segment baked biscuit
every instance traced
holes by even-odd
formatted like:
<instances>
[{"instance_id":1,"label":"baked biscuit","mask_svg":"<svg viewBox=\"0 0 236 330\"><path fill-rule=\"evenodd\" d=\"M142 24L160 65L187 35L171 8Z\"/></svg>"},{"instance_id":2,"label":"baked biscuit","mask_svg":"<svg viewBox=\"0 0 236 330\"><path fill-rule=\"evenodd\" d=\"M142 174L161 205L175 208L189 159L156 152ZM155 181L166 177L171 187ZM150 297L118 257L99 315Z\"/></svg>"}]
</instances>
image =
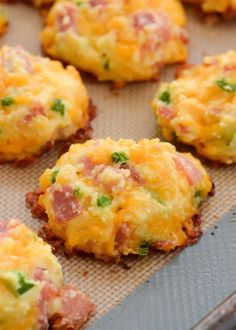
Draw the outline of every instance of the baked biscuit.
<instances>
[{"instance_id":1,"label":"baked biscuit","mask_svg":"<svg viewBox=\"0 0 236 330\"><path fill-rule=\"evenodd\" d=\"M91 140L83 144L72 145L69 151L60 158L52 169L47 169L40 179L40 190L35 193L27 194L26 200L34 215L48 217L48 228L56 236L63 240L68 253L77 250L92 253L97 257L105 260L114 259L119 260L122 255L134 254L147 255L150 247L156 249L168 252L178 247L183 246L197 240L201 232L200 223L197 218L199 204L206 198L212 189L212 184L207 173L199 161L188 154L183 154L176 152L175 147L167 143L161 143L158 139L150 140L143 140L136 144L133 140L123 140L115 141L108 138L104 140Z\"/></svg>"},{"instance_id":2,"label":"baked biscuit","mask_svg":"<svg viewBox=\"0 0 236 330\"><path fill-rule=\"evenodd\" d=\"M203 60L203 64L194 66L186 69L181 72L178 78L170 83L163 83L159 88L152 105L157 117L158 122L162 129L163 135L167 141L171 141L176 140L194 146L197 150L199 154L211 160L229 164L236 162L236 52L231 51L225 54L211 57L207 57Z\"/></svg>"},{"instance_id":3,"label":"baked biscuit","mask_svg":"<svg viewBox=\"0 0 236 330\"><path fill-rule=\"evenodd\" d=\"M186 60L187 54L186 46L187 36L184 28L186 23L185 14L181 4L175 0L127 0L83 0L79 1L75 0L69 1L62 0L56 2L50 11L46 21L46 26L42 34L42 45L45 52L52 57L74 65L80 69L92 73L100 80L110 80L120 84L127 82L147 80L156 78L162 65Z\"/></svg>"},{"instance_id":4,"label":"baked biscuit","mask_svg":"<svg viewBox=\"0 0 236 330\"><path fill-rule=\"evenodd\" d=\"M25 160L32 159L46 149L52 146L58 140L66 140L80 129L87 127L89 119L88 109L89 105L88 95L79 74L74 68L70 66L64 69L61 63L44 58L31 55L20 48L12 48L5 46L0 50L0 78L1 82L0 87L0 162L13 161L19 162Z\"/></svg>"},{"instance_id":5,"label":"baked biscuit","mask_svg":"<svg viewBox=\"0 0 236 330\"><path fill-rule=\"evenodd\" d=\"M37 330L44 329L78 329L85 323L89 315L94 308L88 297L82 292L70 285L63 285L63 276L61 267L56 258L52 253L50 246L37 236L23 224L16 220L12 220L8 222L0 221L0 228L0 323L1 330L10 330L17 329L26 330L33 329Z\"/></svg>"}]
</instances>

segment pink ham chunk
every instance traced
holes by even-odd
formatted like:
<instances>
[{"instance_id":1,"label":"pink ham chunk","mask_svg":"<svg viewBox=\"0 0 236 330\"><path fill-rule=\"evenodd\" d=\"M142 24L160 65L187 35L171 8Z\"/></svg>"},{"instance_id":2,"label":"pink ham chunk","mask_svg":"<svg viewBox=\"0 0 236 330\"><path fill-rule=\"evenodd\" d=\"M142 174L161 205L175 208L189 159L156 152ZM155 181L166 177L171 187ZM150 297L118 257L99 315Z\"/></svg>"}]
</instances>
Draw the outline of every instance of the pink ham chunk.
<instances>
[{"instance_id":1,"label":"pink ham chunk","mask_svg":"<svg viewBox=\"0 0 236 330\"><path fill-rule=\"evenodd\" d=\"M94 306L89 299L84 293L73 287L68 285L62 289L60 294L62 302L62 311L54 316L51 321L52 329L56 329L61 330L65 329L76 330L80 328L87 320L90 313L94 310Z\"/></svg>"},{"instance_id":2,"label":"pink ham chunk","mask_svg":"<svg viewBox=\"0 0 236 330\"><path fill-rule=\"evenodd\" d=\"M121 223L116 233L115 240L115 249L118 251L125 247L131 232L130 228L128 224L129 223L123 222L125 223Z\"/></svg>"},{"instance_id":3,"label":"pink ham chunk","mask_svg":"<svg viewBox=\"0 0 236 330\"><path fill-rule=\"evenodd\" d=\"M18 47L12 48L7 48L2 52L0 61L2 66L4 67L5 71L10 72L19 72L24 71L29 73L33 71L32 64L30 57L30 55L23 50L19 45Z\"/></svg>"},{"instance_id":4,"label":"pink ham chunk","mask_svg":"<svg viewBox=\"0 0 236 330\"><path fill-rule=\"evenodd\" d=\"M93 7L102 6L103 8L106 4L106 0L90 0L89 3L90 6Z\"/></svg>"},{"instance_id":5,"label":"pink ham chunk","mask_svg":"<svg viewBox=\"0 0 236 330\"><path fill-rule=\"evenodd\" d=\"M172 108L168 106L162 105L164 106L160 106L159 110L159 114L163 117L164 117L169 120L173 119L175 118L175 114Z\"/></svg>"},{"instance_id":6,"label":"pink ham chunk","mask_svg":"<svg viewBox=\"0 0 236 330\"><path fill-rule=\"evenodd\" d=\"M202 179L202 174L200 171L188 158L181 154L178 154L178 155L174 157L174 160L177 170L181 171L186 177L190 185L197 186L200 182Z\"/></svg>"},{"instance_id":7,"label":"pink ham chunk","mask_svg":"<svg viewBox=\"0 0 236 330\"><path fill-rule=\"evenodd\" d=\"M57 20L57 27L60 32L75 31L76 27L76 13L77 9L75 5L71 4L68 4L63 7L63 9L58 13Z\"/></svg>"},{"instance_id":8,"label":"pink ham chunk","mask_svg":"<svg viewBox=\"0 0 236 330\"><path fill-rule=\"evenodd\" d=\"M20 222L16 220L17 221L12 221L8 222L4 221L0 221L0 239L2 239L6 237L10 231L16 227L20 224Z\"/></svg>"},{"instance_id":9,"label":"pink ham chunk","mask_svg":"<svg viewBox=\"0 0 236 330\"><path fill-rule=\"evenodd\" d=\"M27 124L31 122L33 118L34 118L40 115L44 116L45 114L44 108L42 104L38 103L34 103L34 105L33 103L29 110L29 113L24 116L24 122Z\"/></svg>"},{"instance_id":10,"label":"pink ham chunk","mask_svg":"<svg viewBox=\"0 0 236 330\"><path fill-rule=\"evenodd\" d=\"M153 45L156 46L162 43L169 41L169 40L171 36L170 29L169 20L166 14L162 12L155 13L151 12L138 12L140 13L136 13L133 17L133 25L136 31L138 32L142 32L146 27L151 26L152 26L155 31L155 33L153 36L152 41L151 39L147 42L145 42L146 47L153 48ZM150 43L149 47L148 43Z\"/></svg>"},{"instance_id":11,"label":"pink ham chunk","mask_svg":"<svg viewBox=\"0 0 236 330\"><path fill-rule=\"evenodd\" d=\"M77 198L73 195L73 191L71 187L67 186L63 186L62 191L57 190L54 188L51 189L52 196L53 202L53 208L55 216L55 218L58 223L62 223L66 221L68 221L79 215L83 212L83 210L82 206Z\"/></svg>"}]
</instances>

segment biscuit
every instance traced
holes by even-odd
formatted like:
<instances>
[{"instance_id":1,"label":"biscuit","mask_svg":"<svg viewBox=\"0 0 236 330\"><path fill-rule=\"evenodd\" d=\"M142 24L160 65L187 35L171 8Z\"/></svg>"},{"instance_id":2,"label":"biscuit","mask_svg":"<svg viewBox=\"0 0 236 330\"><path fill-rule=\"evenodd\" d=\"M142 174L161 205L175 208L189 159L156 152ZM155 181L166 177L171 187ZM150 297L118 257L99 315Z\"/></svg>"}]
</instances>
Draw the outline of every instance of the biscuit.
<instances>
[{"instance_id":1,"label":"biscuit","mask_svg":"<svg viewBox=\"0 0 236 330\"><path fill-rule=\"evenodd\" d=\"M63 240L68 254L76 250L94 254L98 258L106 260L119 260L122 255L134 254L139 255L146 255L150 249L156 249L168 252L178 247L187 245L197 240L201 232L201 226L198 220L198 207L212 190L212 183L207 173L199 161L189 154L178 153L170 143L161 143L158 139L148 140L143 140L137 143L132 140L124 140L115 141L108 138L103 140L91 140L83 144L72 145L69 151L58 160L53 168L46 170L40 178L40 190L26 195L27 204L32 210L34 216L48 218L48 229L57 237Z\"/></svg>"},{"instance_id":2,"label":"biscuit","mask_svg":"<svg viewBox=\"0 0 236 330\"><path fill-rule=\"evenodd\" d=\"M74 67L70 66L64 69L61 63L49 59L31 55L22 49L4 46L0 51L0 76L1 80L0 89L0 162L5 162L14 161L19 162L34 158L44 150L53 146L56 141L62 140L66 140L73 135L79 130L88 127L89 115L88 111L89 105L89 101L86 89L82 82L79 74Z\"/></svg>"},{"instance_id":3,"label":"biscuit","mask_svg":"<svg viewBox=\"0 0 236 330\"><path fill-rule=\"evenodd\" d=\"M223 55L207 57L203 60L203 64L190 67L182 71L177 79L169 83L162 83L153 101L152 106L157 117L158 124L161 126L163 135L167 141L171 141L176 140L194 146L199 154L211 160L227 164L236 163L236 52L231 51Z\"/></svg>"},{"instance_id":4,"label":"biscuit","mask_svg":"<svg viewBox=\"0 0 236 330\"><path fill-rule=\"evenodd\" d=\"M93 74L100 80L109 80L121 84L126 82L150 80L158 77L160 69L164 64L168 64L185 61L187 56L186 44L188 40L185 29L186 21L185 14L182 6L177 0L134 0L130 1L119 0L115 1L111 0L78 0L67 1L63 0L56 2L50 11L46 21L46 26L41 36L43 50L52 57L74 65L80 69Z\"/></svg>"},{"instance_id":5,"label":"biscuit","mask_svg":"<svg viewBox=\"0 0 236 330\"><path fill-rule=\"evenodd\" d=\"M17 220L12 220L8 222L0 221L0 312L1 330L7 330L20 329L24 330L35 329L68 329L77 329L81 327L87 319L89 314L93 311L94 306L86 295L72 286L63 284L63 276L61 267L56 258L52 253L50 246L35 234L28 228Z\"/></svg>"}]
</instances>

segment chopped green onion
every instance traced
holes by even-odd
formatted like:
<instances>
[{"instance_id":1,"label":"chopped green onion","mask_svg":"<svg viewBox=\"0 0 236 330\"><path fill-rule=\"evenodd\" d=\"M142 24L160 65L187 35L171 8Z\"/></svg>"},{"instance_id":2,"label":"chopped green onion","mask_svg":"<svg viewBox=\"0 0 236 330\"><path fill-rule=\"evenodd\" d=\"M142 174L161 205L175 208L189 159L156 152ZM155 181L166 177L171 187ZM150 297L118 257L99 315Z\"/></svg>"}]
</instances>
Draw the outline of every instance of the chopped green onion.
<instances>
[{"instance_id":1,"label":"chopped green onion","mask_svg":"<svg viewBox=\"0 0 236 330\"><path fill-rule=\"evenodd\" d=\"M228 92L236 92L236 84L232 83L230 83L224 79L223 79L216 81L217 86L224 90Z\"/></svg>"},{"instance_id":2,"label":"chopped green onion","mask_svg":"<svg viewBox=\"0 0 236 330\"><path fill-rule=\"evenodd\" d=\"M52 110L59 113L62 116L64 116L65 110L65 105L61 99L55 99L53 102L52 106Z\"/></svg>"},{"instance_id":3,"label":"chopped green onion","mask_svg":"<svg viewBox=\"0 0 236 330\"><path fill-rule=\"evenodd\" d=\"M80 188L78 187L76 187L73 191L73 195L77 197L82 197L82 193Z\"/></svg>"},{"instance_id":4,"label":"chopped green onion","mask_svg":"<svg viewBox=\"0 0 236 330\"><path fill-rule=\"evenodd\" d=\"M51 175L51 183L53 183L53 185L56 181L57 176L59 172L59 170L54 170Z\"/></svg>"},{"instance_id":5,"label":"chopped green onion","mask_svg":"<svg viewBox=\"0 0 236 330\"><path fill-rule=\"evenodd\" d=\"M97 200L97 206L100 207L106 207L110 205L111 205L112 201L112 199L108 196L104 195L100 197Z\"/></svg>"},{"instance_id":6,"label":"chopped green onion","mask_svg":"<svg viewBox=\"0 0 236 330\"><path fill-rule=\"evenodd\" d=\"M164 103L166 104L170 104L171 103L171 99L170 92L168 91L164 91L163 93L159 95L158 99Z\"/></svg>"},{"instance_id":7,"label":"chopped green onion","mask_svg":"<svg viewBox=\"0 0 236 330\"><path fill-rule=\"evenodd\" d=\"M105 53L104 55L103 53L102 58L102 65L103 67L107 72L110 68L110 62Z\"/></svg>"},{"instance_id":8,"label":"chopped green onion","mask_svg":"<svg viewBox=\"0 0 236 330\"><path fill-rule=\"evenodd\" d=\"M14 99L11 97L10 96L3 98L1 101L1 105L4 106L9 106L13 104L14 103Z\"/></svg>"},{"instance_id":9,"label":"chopped green onion","mask_svg":"<svg viewBox=\"0 0 236 330\"><path fill-rule=\"evenodd\" d=\"M35 284L27 280L24 274L20 272L18 273L19 281L19 287L17 291L19 295L21 295L25 293L35 286Z\"/></svg>"},{"instance_id":10,"label":"chopped green onion","mask_svg":"<svg viewBox=\"0 0 236 330\"><path fill-rule=\"evenodd\" d=\"M196 191L194 195L194 199L197 203L198 205L201 201L202 203L202 192L200 191Z\"/></svg>"},{"instance_id":11,"label":"chopped green onion","mask_svg":"<svg viewBox=\"0 0 236 330\"><path fill-rule=\"evenodd\" d=\"M20 271L16 270L2 272L0 272L0 280L12 293L13 295L17 297L24 294L25 293L35 286L35 283L27 278L26 274Z\"/></svg>"},{"instance_id":12,"label":"chopped green onion","mask_svg":"<svg viewBox=\"0 0 236 330\"><path fill-rule=\"evenodd\" d=\"M128 161L128 157L125 153L121 151L122 152L116 152L112 153L111 157L113 162L119 164L117 163L124 164Z\"/></svg>"},{"instance_id":13,"label":"chopped green onion","mask_svg":"<svg viewBox=\"0 0 236 330\"><path fill-rule=\"evenodd\" d=\"M139 252L139 256L142 256L143 257L148 255L149 251L149 246L147 242L144 242L140 244Z\"/></svg>"},{"instance_id":14,"label":"chopped green onion","mask_svg":"<svg viewBox=\"0 0 236 330\"><path fill-rule=\"evenodd\" d=\"M229 147L235 149L236 149L236 133L235 133L232 138L229 144Z\"/></svg>"}]
</instances>

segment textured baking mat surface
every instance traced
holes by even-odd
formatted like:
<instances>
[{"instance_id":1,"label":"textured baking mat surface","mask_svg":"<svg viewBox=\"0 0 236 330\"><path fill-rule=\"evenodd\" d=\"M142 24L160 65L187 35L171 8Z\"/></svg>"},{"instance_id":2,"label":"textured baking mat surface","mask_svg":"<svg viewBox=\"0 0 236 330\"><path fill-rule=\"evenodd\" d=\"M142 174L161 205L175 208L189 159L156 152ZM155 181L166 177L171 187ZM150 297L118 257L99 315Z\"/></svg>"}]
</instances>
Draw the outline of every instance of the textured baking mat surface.
<instances>
[{"instance_id":1,"label":"textured baking mat surface","mask_svg":"<svg viewBox=\"0 0 236 330\"><path fill-rule=\"evenodd\" d=\"M159 270L167 261L174 257L175 253L168 255L158 254L139 260L128 260L127 262L131 267L130 271L119 266L106 264L87 257L75 257L67 259L63 256L58 257L63 265L66 282L76 284L90 296L96 305L96 313L91 322L100 317L118 303L123 300L126 296L155 272ZM98 108L98 114L93 124L94 130L94 137L132 138L136 140L144 138L152 138L157 136L155 121L149 105L157 87L157 83L147 83L131 85L116 93L109 91L109 85L86 81L90 95ZM44 155L39 161L25 169L15 169L10 166L0 166L0 219L19 218L36 231L40 226L40 222L31 218L29 211L25 208L24 197L26 192L33 190L37 187L38 178L45 168L52 166L58 153L54 151ZM204 54L212 54L226 51L232 48L235 43L236 22L226 23L220 23L213 27L203 24L191 9L188 10L189 18L188 28L191 40L190 57L190 62L199 63ZM41 20L36 11L23 5L18 4L13 6L8 6L11 24L7 35L1 39L0 44L21 45L27 50L35 54L40 54L39 35L41 27ZM236 166L220 167L210 165L208 167L216 186L216 195L205 204L202 210L204 225L204 230L217 220L235 204ZM174 69L172 68L163 73L163 79L170 79L173 75Z\"/></svg>"}]
</instances>

